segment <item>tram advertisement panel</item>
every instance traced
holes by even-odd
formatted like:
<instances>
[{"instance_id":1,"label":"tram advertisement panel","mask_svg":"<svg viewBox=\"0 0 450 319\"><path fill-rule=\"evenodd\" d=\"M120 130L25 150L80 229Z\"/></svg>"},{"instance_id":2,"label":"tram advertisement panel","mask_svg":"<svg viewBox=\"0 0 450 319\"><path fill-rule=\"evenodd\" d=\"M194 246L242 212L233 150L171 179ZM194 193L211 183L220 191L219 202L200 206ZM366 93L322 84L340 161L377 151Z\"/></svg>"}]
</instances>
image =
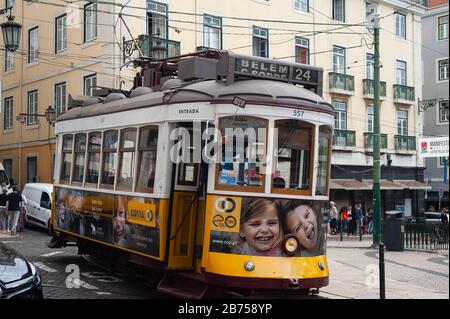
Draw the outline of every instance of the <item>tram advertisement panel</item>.
<instances>
[{"instance_id":1,"label":"tram advertisement panel","mask_svg":"<svg viewBox=\"0 0 450 319\"><path fill-rule=\"evenodd\" d=\"M57 187L55 195L56 199L55 219L54 223L56 227L85 237L95 239L116 246L157 257L160 255L160 249L159 200L147 198L108 194L62 188Z\"/></svg>"},{"instance_id":2,"label":"tram advertisement panel","mask_svg":"<svg viewBox=\"0 0 450 319\"><path fill-rule=\"evenodd\" d=\"M327 224L324 220L324 215L327 209L327 201L319 201L289 200L282 199L221 196L208 196L208 204L207 221L210 231L210 251L223 253L260 256L285 256L281 246L283 239L286 235L293 235L298 241L300 249L296 252L296 256L317 256L325 254L325 236Z\"/></svg>"}]
</instances>

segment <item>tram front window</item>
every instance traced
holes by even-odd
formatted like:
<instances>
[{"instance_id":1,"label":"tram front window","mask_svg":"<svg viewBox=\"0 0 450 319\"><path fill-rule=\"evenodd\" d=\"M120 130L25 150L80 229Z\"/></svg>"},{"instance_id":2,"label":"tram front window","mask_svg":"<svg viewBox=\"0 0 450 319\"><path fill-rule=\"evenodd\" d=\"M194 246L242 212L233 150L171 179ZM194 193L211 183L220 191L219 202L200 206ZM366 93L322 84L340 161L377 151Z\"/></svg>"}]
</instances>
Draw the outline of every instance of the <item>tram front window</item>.
<instances>
[{"instance_id":1,"label":"tram front window","mask_svg":"<svg viewBox=\"0 0 450 319\"><path fill-rule=\"evenodd\" d=\"M73 139L73 135L64 135L63 138L62 159L62 166L60 179L63 183L64 180L66 183L70 180L70 176L72 164L72 157Z\"/></svg>"},{"instance_id":2,"label":"tram front window","mask_svg":"<svg viewBox=\"0 0 450 319\"><path fill-rule=\"evenodd\" d=\"M304 191L310 189L311 148L313 136L313 125L304 122L295 120L279 120L275 122L276 133L275 136L279 135L276 141L277 145L275 155L272 185L275 192L280 189L289 190Z\"/></svg>"},{"instance_id":3,"label":"tram front window","mask_svg":"<svg viewBox=\"0 0 450 319\"><path fill-rule=\"evenodd\" d=\"M88 161L86 177L86 183L93 184L97 185L98 181L99 173L100 160L101 142L101 132L93 132L88 134Z\"/></svg>"},{"instance_id":4,"label":"tram front window","mask_svg":"<svg viewBox=\"0 0 450 319\"><path fill-rule=\"evenodd\" d=\"M81 183L83 182L84 172L85 159L86 143L86 134L78 134L75 136L74 157L74 174L72 180L74 182Z\"/></svg>"},{"instance_id":5,"label":"tram front window","mask_svg":"<svg viewBox=\"0 0 450 319\"><path fill-rule=\"evenodd\" d=\"M332 128L325 126L321 126L319 130L319 148L318 169L316 189L316 195L327 195L328 187L327 181L328 179L330 158L331 142Z\"/></svg>"},{"instance_id":6,"label":"tram front window","mask_svg":"<svg viewBox=\"0 0 450 319\"><path fill-rule=\"evenodd\" d=\"M117 160L117 152L118 132L115 130L111 131L104 132L103 149L103 161L102 180L102 184L108 187L113 187L115 180L115 171Z\"/></svg>"},{"instance_id":7,"label":"tram front window","mask_svg":"<svg viewBox=\"0 0 450 319\"><path fill-rule=\"evenodd\" d=\"M263 191L264 187L264 177L263 172L266 150L266 143L267 121L262 119L241 116L239 117L228 117L220 120L220 129L222 136L222 147L221 162L218 171L218 185L222 185L226 187L246 187L250 191Z\"/></svg>"},{"instance_id":8,"label":"tram front window","mask_svg":"<svg viewBox=\"0 0 450 319\"><path fill-rule=\"evenodd\" d=\"M158 135L158 126L151 126L149 127L144 127L140 129L139 146L139 162L138 167L139 169L136 190L143 192L152 192L154 185L156 162L157 149Z\"/></svg>"},{"instance_id":9,"label":"tram front window","mask_svg":"<svg viewBox=\"0 0 450 319\"><path fill-rule=\"evenodd\" d=\"M131 190L133 183L133 179L135 171L135 166L134 168L135 160L136 135L136 129L128 129L122 131L121 135L120 150L120 165L118 185L122 188L127 190Z\"/></svg>"}]
</instances>

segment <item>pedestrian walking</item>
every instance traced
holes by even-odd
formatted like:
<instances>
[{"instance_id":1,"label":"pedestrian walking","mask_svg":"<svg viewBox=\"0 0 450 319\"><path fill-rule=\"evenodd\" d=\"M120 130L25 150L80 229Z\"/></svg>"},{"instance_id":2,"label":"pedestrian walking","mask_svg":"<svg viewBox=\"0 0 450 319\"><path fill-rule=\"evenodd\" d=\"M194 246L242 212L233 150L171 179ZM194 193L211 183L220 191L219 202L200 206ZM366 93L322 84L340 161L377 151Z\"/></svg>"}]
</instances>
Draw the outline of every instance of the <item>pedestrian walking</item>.
<instances>
[{"instance_id":1,"label":"pedestrian walking","mask_svg":"<svg viewBox=\"0 0 450 319\"><path fill-rule=\"evenodd\" d=\"M347 206L347 210L348 228L347 235L350 236L350 234L354 235L355 233L355 219L352 210L352 206L350 205Z\"/></svg>"},{"instance_id":2,"label":"pedestrian walking","mask_svg":"<svg viewBox=\"0 0 450 319\"><path fill-rule=\"evenodd\" d=\"M347 206L343 206L340 210L340 232L342 232L343 233L348 231L348 208Z\"/></svg>"},{"instance_id":3,"label":"pedestrian walking","mask_svg":"<svg viewBox=\"0 0 450 319\"><path fill-rule=\"evenodd\" d=\"M331 233L332 235L336 235L337 233L337 222L338 214L337 209L334 202L332 201L330 201L330 216L331 220L330 223Z\"/></svg>"},{"instance_id":4,"label":"pedestrian walking","mask_svg":"<svg viewBox=\"0 0 450 319\"><path fill-rule=\"evenodd\" d=\"M364 212L362 208L362 204L361 203L357 203L355 206L355 222L356 232L362 233L363 222L364 218Z\"/></svg>"},{"instance_id":5,"label":"pedestrian walking","mask_svg":"<svg viewBox=\"0 0 450 319\"><path fill-rule=\"evenodd\" d=\"M17 230L17 226L22 209L22 197L19 191L17 186L13 186L12 191L11 193L7 195L6 207L6 211L8 214L9 220L8 224L10 232L11 235L15 235Z\"/></svg>"},{"instance_id":6,"label":"pedestrian walking","mask_svg":"<svg viewBox=\"0 0 450 319\"><path fill-rule=\"evenodd\" d=\"M372 234L373 232L373 211L371 207L370 206L367 210L367 222L368 226L367 230L368 234Z\"/></svg>"},{"instance_id":7,"label":"pedestrian walking","mask_svg":"<svg viewBox=\"0 0 450 319\"><path fill-rule=\"evenodd\" d=\"M0 199L0 230L3 232L7 232L8 228L8 217L6 211L7 194L8 190L6 186L6 185L3 184L1 188Z\"/></svg>"},{"instance_id":8,"label":"pedestrian walking","mask_svg":"<svg viewBox=\"0 0 450 319\"><path fill-rule=\"evenodd\" d=\"M22 193L21 193L19 189L18 190L20 193L22 198L21 207L22 208L20 213L17 228L17 232L23 232L25 228L25 221L26 209L27 201L26 196Z\"/></svg>"}]
</instances>

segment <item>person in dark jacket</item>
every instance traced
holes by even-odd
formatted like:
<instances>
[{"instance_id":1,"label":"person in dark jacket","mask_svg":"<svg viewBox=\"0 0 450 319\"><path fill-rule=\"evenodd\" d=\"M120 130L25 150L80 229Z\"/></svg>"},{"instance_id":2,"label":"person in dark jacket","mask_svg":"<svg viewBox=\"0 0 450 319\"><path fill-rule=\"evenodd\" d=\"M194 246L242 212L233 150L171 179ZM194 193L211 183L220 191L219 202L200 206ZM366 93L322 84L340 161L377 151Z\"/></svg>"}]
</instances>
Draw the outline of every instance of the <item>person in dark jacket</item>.
<instances>
[{"instance_id":1,"label":"person in dark jacket","mask_svg":"<svg viewBox=\"0 0 450 319\"><path fill-rule=\"evenodd\" d=\"M6 203L6 211L9 215L8 214L9 220L9 224L11 235L15 235L16 234L17 226L22 208L22 196L20 192L19 193L18 188L17 186L13 186L12 193L8 194L7 200Z\"/></svg>"},{"instance_id":2,"label":"person in dark jacket","mask_svg":"<svg viewBox=\"0 0 450 319\"><path fill-rule=\"evenodd\" d=\"M7 192L8 192L6 185L2 185L1 189L0 198L0 229L5 232L7 231L8 227L7 228L8 222L8 217L6 211Z\"/></svg>"}]
</instances>

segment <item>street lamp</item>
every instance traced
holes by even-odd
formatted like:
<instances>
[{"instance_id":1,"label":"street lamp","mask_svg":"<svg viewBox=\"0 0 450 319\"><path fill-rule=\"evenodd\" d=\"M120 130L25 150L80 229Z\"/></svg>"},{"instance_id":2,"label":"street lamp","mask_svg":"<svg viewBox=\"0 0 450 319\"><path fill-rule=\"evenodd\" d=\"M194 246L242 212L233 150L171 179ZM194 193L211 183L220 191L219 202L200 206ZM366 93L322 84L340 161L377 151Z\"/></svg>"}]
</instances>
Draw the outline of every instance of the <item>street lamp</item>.
<instances>
[{"instance_id":1,"label":"street lamp","mask_svg":"<svg viewBox=\"0 0 450 319\"><path fill-rule=\"evenodd\" d=\"M8 21L0 25L2 30L3 36L4 44L6 51L15 52L19 48L22 25L18 23L14 22L14 16L12 16L12 8L14 7L11 7L0 10L0 16L6 13L10 10L9 16L7 17Z\"/></svg>"},{"instance_id":2,"label":"street lamp","mask_svg":"<svg viewBox=\"0 0 450 319\"><path fill-rule=\"evenodd\" d=\"M37 114L31 113L33 114L27 113L19 113L19 115L17 117L17 121L18 121L23 124L29 116L38 117L45 117L48 123L54 125L54 123L56 120L56 111L52 106L48 106L45 112L45 114Z\"/></svg>"}]
</instances>

